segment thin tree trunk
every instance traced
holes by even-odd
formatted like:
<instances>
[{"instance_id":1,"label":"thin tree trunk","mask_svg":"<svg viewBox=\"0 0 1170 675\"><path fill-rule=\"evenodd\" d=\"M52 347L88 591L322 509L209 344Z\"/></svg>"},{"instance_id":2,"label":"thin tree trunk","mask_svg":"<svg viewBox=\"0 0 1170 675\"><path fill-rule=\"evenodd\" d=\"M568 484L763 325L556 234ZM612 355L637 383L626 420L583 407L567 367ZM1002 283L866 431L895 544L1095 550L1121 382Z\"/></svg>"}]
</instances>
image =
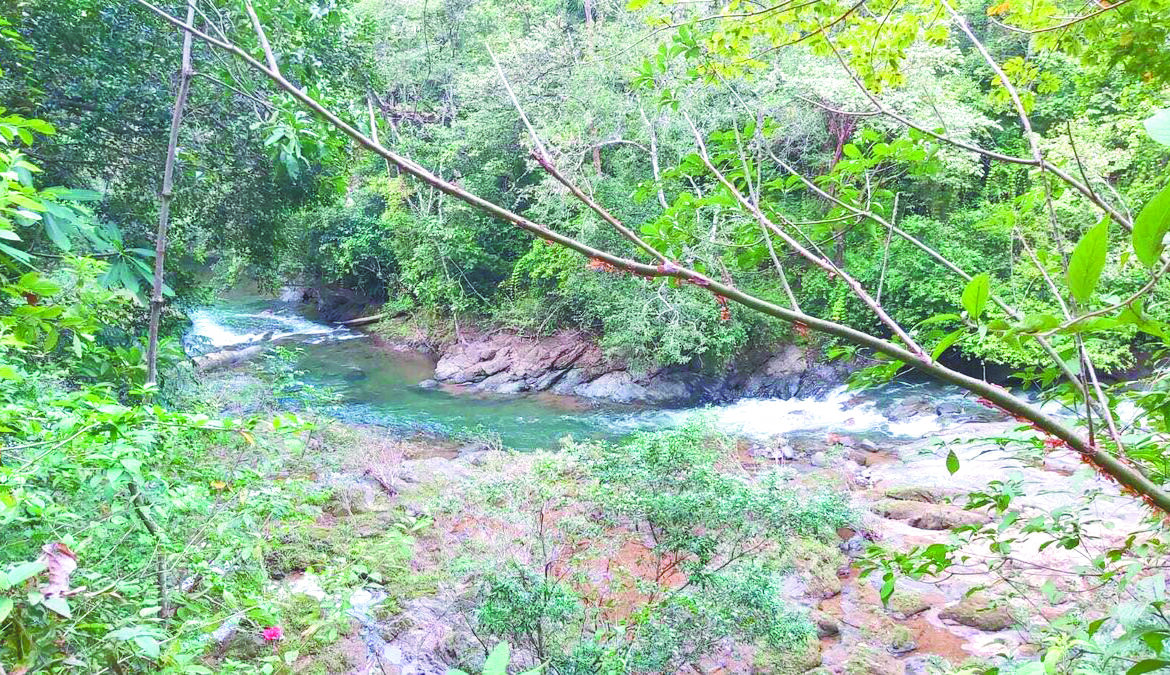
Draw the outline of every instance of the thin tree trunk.
<instances>
[{"instance_id":1,"label":"thin tree trunk","mask_svg":"<svg viewBox=\"0 0 1170 675\"><path fill-rule=\"evenodd\" d=\"M157 384L157 362L159 326L163 301L163 287L164 267L169 219L169 211L173 187L173 174L180 126L193 72L191 64L192 33L184 31L178 86L172 117L160 199L159 221L156 237L147 352L147 368L146 385ZM187 0L187 25L193 25L195 13L195 0Z\"/></svg>"}]
</instances>

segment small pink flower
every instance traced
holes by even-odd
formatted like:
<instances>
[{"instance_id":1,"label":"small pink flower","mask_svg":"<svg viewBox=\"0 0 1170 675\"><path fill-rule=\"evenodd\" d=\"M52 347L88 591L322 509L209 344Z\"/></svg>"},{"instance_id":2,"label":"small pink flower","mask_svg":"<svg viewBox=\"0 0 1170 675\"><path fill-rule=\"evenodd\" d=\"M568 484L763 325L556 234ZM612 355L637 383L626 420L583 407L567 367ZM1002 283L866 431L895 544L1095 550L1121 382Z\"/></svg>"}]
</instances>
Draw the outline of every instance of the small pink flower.
<instances>
[{"instance_id":1,"label":"small pink flower","mask_svg":"<svg viewBox=\"0 0 1170 675\"><path fill-rule=\"evenodd\" d=\"M266 628L262 632L262 636L264 640L271 642L281 640L283 637L283 629L279 626L271 626Z\"/></svg>"}]
</instances>

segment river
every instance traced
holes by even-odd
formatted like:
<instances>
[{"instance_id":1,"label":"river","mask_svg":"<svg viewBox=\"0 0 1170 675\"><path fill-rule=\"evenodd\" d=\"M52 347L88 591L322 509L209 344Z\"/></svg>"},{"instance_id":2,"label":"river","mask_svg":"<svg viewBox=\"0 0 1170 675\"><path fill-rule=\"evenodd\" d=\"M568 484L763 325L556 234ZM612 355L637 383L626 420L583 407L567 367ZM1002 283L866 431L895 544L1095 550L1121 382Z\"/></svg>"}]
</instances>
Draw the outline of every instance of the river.
<instances>
[{"instance_id":1,"label":"river","mask_svg":"<svg viewBox=\"0 0 1170 675\"><path fill-rule=\"evenodd\" d=\"M745 398L729 404L682 408L660 408L599 403L549 395L495 395L452 387L429 389L417 386L433 375L433 363L424 355L381 348L365 333L318 323L301 313L299 306L246 295L191 310L192 328L184 342L190 354L256 341L266 334L302 336L290 346L297 350L297 366L306 382L329 387L340 395L340 402L326 411L341 420L454 437L496 434L505 446L520 449L555 447L557 440L569 434L576 438L615 438L637 431L677 425L699 416L708 416L717 427L732 434L753 438L823 436L828 431L881 439L919 439L966 420L986 415L987 411L957 390L927 383L898 383L856 394L841 386L824 397L807 399Z\"/></svg>"}]
</instances>

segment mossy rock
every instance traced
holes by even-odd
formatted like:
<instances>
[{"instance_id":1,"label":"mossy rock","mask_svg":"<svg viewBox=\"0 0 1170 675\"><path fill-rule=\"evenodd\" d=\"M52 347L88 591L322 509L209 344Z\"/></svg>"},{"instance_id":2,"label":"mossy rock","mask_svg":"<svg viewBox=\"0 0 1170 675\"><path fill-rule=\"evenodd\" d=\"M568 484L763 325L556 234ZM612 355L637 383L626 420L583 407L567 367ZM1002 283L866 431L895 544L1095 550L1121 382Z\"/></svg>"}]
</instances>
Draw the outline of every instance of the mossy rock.
<instances>
[{"instance_id":1,"label":"mossy rock","mask_svg":"<svg viewBox=\"0 0 1170 675\"><path fill-rule=\"evenodd\" d=\"M889 652L895 654L903 654L915 650L917 645L913 632L908 627L897 624L892 624L887 627L882 636L882 643Z\"/></svg>"},{"instance_id":2,"label":"mossy rock","mask_svg":"<svg viewBox=\"0 0 1170 675\"><path fill-rule=\"evenodd\" d=\"M904 501L914 501L939 504L952 502L967 493L959 489L931 486L899 486L885 489L884 496L892 499Z\"/></svg>"},{"instance_id":3,"label":"mossy rock","mask_svg":"<svg viewBox=\"0 0 1170 675\"><path fill-rule=\"evenodd\" d=\"M843 584L838 574L838 570L848 565L848 561L839 548L817 540L807 538L798 540L787 552L787 560L806 584L809 595L822 598L833 597L841 592Z\"/></svg>"},{"instance_id":4,"label":"mossy rock","mask_svg":"<svg viewBox=\"0 0 1170 675\"><path fill-rule=\"evenodd\" d=\"M964 598L959 602L943 609L938 616L944 621L951 621L966 626L989 632L1001 631L1011 627L1015 624L1015 619L1010 608L1006 603L999 601L984 593L975 593Z\"/></svg>"},{"instance_id":5,"label":"mossy rock","mask_svg":"<svg viewBox=\"0 0 1170 675\"><path fill-rule=\"evenodd\" d=\"M896 589L887 602L887 611L896 618L903 620L911 617L929 609L931 605L927 602L922 594L910 590Z\"/></svg>"},{"instance_id":6,"label":"mossy rock","mask_svg":"<svg viewBox=\"0 0 1170 675\"><path fill-rule=\"evenodd\" d=\"M843 671L845 675L904 675L904 667L900 662L884 650L865 644L859 644L854 647L848 659L844 665Z\"/></svg>"},{"instance_id":7,"label":"mossy rock","mask_svg":"<svg viewBox=\"0 0 1170 675\"><path fill-rule=\"evenodd\" d=\"M835 617L825 612L819 610L815 610L810 613L810 619L816 627L818 637L832 637L840 634L840 623Z\"/></svg>"},{"instance_id":8,"label":"mossy rock","mask_svg":"<svg viewBox=\"0 0 1170 675\"><path fill-rule=\"evenodd\" d=\"M753 672L761 674L765 673L779 675L796 675L808 672L822 664L821 644L818 638L810 637L802 644L795 645L791 648L779 649L764 645L758 645L755 655Z\"/></svg>"},{"instance_id":9,"label":"mossy rock","mask_svg":"<svg viewBox=\"0 0 1170 675\"><path fill-rule=\"evenodd\" d=\"M987 514L962 509L950 505L892 499L885 499L870 505L870 510L885 518L902 521L916 528L928 530L944 530L966 525L981 525L991 521Z\"/></svg>"}]
</instances>

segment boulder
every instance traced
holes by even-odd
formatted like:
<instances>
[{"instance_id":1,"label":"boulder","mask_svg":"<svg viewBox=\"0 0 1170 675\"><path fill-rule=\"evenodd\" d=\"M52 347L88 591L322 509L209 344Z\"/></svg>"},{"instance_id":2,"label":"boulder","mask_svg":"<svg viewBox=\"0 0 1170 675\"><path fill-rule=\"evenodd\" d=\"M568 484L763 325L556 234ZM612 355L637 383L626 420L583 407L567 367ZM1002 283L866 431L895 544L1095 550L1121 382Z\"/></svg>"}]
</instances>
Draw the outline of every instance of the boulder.
<instances>
[{"instance_id":1,"label":"boulder","mask_svg":"<svg viewBox=\"0 0 1170 675\"><path fill-rule=\"evenodd\" d=\"M320 481L323 486L331 490L330 500L324 507L326 511L336 516L343 516L386 511L390 509L390 505L383 489L372 481L362 478L340 473L329 473Z\"/></svg>"},{"instance_id":2,"label":"boulder","mask_svg":"<svg viewBox=\"0 0 1170 675\"><path fill-rule=\"evenodd\" d=\"M849 657L844 666L843 672L847 675L903 675L904 669L900 662L884 650L878 649L866 644L859 644L852 649Z\"/></svg>"},{"instance_id":3,"label":"boulder","mask_svg":"<svg viewBox=\"0 0 1170 675\"><path fill-rule=\"evenodd\" d=\"M978 592L964 598L959 602L943 609L938 615L941 620L951 622L989 632L994 632L1004 630L1014 625L1015 621L1011 609L1005 602L997 600L987 594Z\"/></svg>"},{"instance_id":4,"label":"boulder","mask_svg":"<svg viewBox=\"0 0 1170 675\"><path fill-rule=\"evenodd\" d=\"M916 485L907 485L888 488L884 492L884 496L896 500L925 502L935 504L951 502L967 493L965 491L952 488Z\"/></svg>"},{"instance_id":5,"label":"boulder","mask_svg":"<svg viewBox=\"0 0 1170 675\"><path fill-rule=\"evenodd\" d=\"M815 610L810 613L810 618L816 627L818 637L822 638L835 636L840 633L840 623L835 617L825 612L819 610Z\"/></svg>"},{"instance_id":6,"label":"boulder","mask_svg":"<svg viewBox=\"0 0 1170 675\"><path fill-rule=\"evenodd\" d=\"M922 594L907 589L897 589L891 596L887 604L887 609L894 618L901 620L905 620L930 608L930 603L926 601Z\"/></svg>"},{"instance_id":7,"label":"boulder","mask_svg":"<svg viewBox=\"0 0 1170 675\"><path fill-rule=\"evenodd\" d=\"M892 499L884 499L870 505L870 510L885 518L903 521L915 528L927 530L943 530L966 525L980 525L990 522L990 517L985 514L966 510L950 505Z\"/></svg>"}]
</instances>

